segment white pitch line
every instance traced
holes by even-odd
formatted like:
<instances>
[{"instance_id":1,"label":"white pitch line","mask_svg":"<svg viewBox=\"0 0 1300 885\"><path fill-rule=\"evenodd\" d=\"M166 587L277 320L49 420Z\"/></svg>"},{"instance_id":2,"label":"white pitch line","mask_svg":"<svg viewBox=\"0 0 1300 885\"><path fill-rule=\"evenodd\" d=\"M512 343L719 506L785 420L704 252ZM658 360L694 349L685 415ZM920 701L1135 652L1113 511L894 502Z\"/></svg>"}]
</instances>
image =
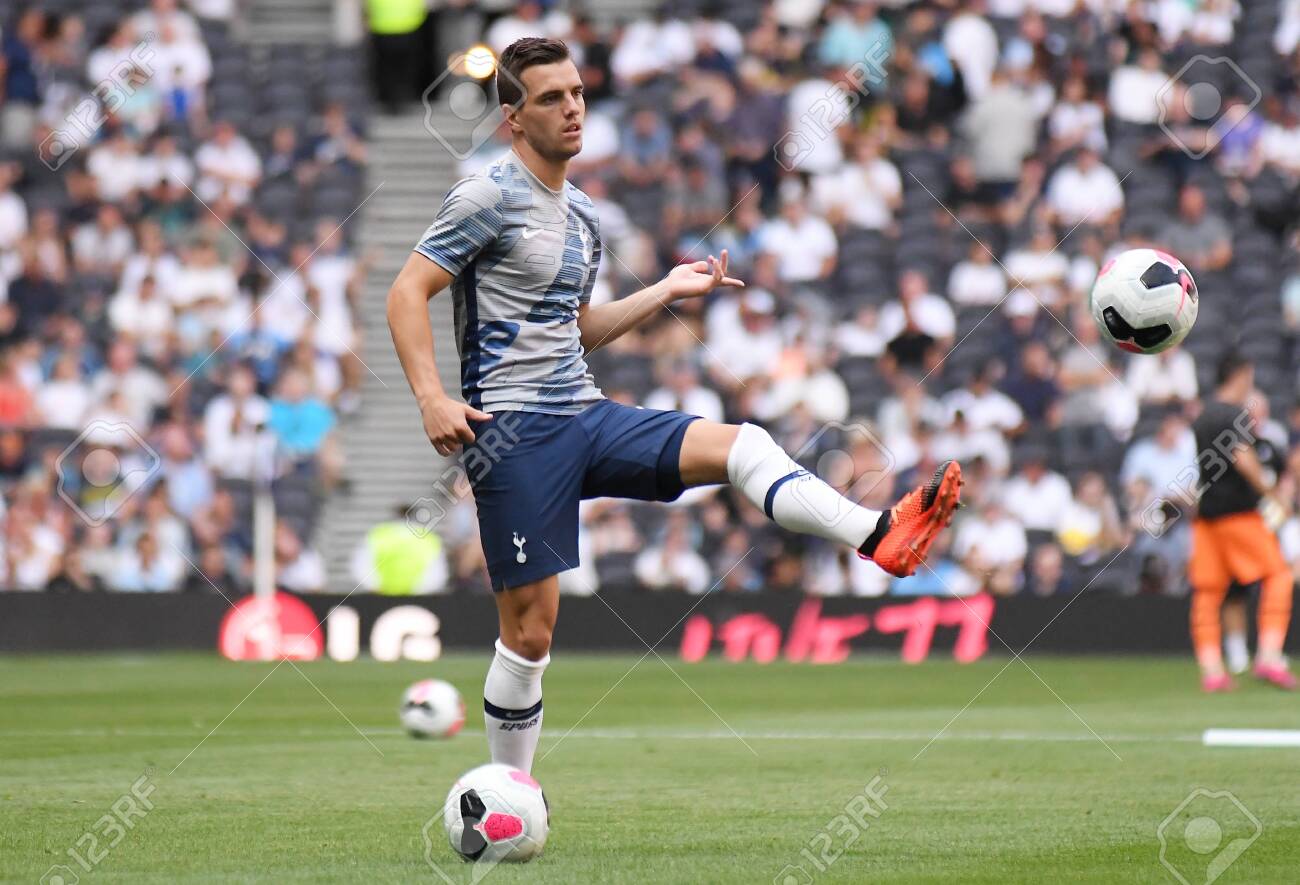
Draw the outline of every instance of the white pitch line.
<instances>
[{"instance_id":1,"label":"white pitch line","mask_svg":"<svg viewBox=\"0 0 1300 885\"><path fill-rule=\"evenodd\" d=\"M738 732L744 739L784 741L855 741L859 742L926 741L934 736L928 732L910 731L810 732L786 731ZM705 741L735 739L736 734L726 730L676 731L608 729L576 729L567 736L580 739L646 741ZM193 737L200 729L71 729L55 730L0 731L0 741L9 738ZM996 732L971 732L947 733L938 741L1041 743L1088 743L1096 740L1093 736L1068 733ZM338 729L313 729L306 728L272 732L261 730L222 730L224 737L256 737L289 739L299 737L345 737L353 733ZM1106 735L1107 740L1124 743L1200 743L1203 736L1192 734L1160 735ZM400 728L359 729L364 735L380 737L403 736L407 733ZM466 729L460 733L469 736L483 736L483 730ZM562 735L543 735L544 739L558 740Z\"/></svg>"},{"instance_id":2,"label":"white pitch line","mask_svg":"<svg viewBox=\"0 0 1300 885\"><path fill-rule=\"evenodd\" d=\"M1300 748L1300 730L1288 729L1254 729L1212 728L1206 730L1201 738L1204 746L1227 747L1275 748Z\"/></svg>"}]
</instances>

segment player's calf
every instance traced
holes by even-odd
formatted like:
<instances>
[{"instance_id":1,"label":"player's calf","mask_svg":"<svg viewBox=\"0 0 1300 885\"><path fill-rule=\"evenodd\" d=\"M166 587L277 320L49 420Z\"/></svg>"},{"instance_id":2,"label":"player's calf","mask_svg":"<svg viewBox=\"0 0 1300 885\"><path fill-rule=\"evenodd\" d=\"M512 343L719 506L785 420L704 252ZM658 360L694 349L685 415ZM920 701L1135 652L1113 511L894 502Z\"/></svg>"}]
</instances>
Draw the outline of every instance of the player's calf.
<instances>
[{"instance_id":1,"label":"player's calf","mask_svg":"<svg viewBox=\"0 0 1300 885\"><path fill-rule=\"evenodd\" d=\"M496 593L500 623L500 635L484 687L484 721L492 760L530 771L542 726L542 678L550 659L549 652L552 634L558 612L558 580L553 576L537 582Z\"/></svg>"}]
</instances>

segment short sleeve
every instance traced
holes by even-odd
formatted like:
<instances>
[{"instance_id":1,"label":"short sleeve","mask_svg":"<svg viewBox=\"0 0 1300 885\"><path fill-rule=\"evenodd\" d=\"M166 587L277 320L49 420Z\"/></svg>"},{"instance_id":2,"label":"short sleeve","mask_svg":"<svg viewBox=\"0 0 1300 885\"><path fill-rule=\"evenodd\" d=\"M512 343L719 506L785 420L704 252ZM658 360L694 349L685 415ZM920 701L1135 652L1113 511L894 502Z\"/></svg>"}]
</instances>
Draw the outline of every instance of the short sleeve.
<instances>
[{"instance_id":1,"label":"short sleeve","mask_svg":"<svg viewBox=\"0 0 1300 885\"><path fill-rule=\"evenodd\" d=\"M434 221L413 250L433 261L453 275L459 275L485 247L500 235L503 224L500 188L490 179L479 175L459 181L448 194Z\"/></svg>"}]
</instances>

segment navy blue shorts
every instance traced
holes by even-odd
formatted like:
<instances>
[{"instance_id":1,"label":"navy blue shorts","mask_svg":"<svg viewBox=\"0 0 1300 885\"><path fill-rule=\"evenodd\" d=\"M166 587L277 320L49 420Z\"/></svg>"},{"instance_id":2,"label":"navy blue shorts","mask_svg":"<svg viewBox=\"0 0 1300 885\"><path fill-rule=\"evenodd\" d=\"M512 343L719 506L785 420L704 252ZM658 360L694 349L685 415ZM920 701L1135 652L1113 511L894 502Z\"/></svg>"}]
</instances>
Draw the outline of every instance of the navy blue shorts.
<instances>
[{"instance_id":1,"label":"navy blue shorts","mask_svg":"<svg viewBox=\"0 0 1300 885\"><path fill-rule=\"evenodd\" d=\"M566 416L512 411L494 413L492 421L470 423L477 440L465 449L462 460L473 490L483 548L493 591L530 583L578 566L578 506L581 499L611 497L653 501L674 501L685 489L679 470L680 449L687 426L699 417L678 412L636 408L604 399L577 415Z\"/></svg>"}]
</instances>

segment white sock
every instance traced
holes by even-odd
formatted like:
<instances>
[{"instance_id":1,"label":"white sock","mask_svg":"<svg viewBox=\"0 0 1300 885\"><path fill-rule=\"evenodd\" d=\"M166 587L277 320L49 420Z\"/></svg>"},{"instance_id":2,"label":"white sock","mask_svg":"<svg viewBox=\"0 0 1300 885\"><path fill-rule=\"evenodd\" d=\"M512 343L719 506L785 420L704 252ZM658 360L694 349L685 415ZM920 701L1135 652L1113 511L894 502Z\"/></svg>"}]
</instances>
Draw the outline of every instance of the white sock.
<instances>
[{"instance_id":1,"label":"white sock","mask_svg":"<svg viewBox=\"0 0 1300 885\"><path fill-rule=\"evenodd\" d=\"M1238 674L1244 673L1249 667L1250 658L1246 635L1239 633L1227 633L1224 638L1227 668L1231 673Z\"/></svg>"},{"instance_id":2,"label":"white sock","mask_svg":"<svg viewBox=\"0 0 1300 885\"><path fill-rule=\"evenodd\" d=\"M875 531L881 513L858 505L843 496L827 483L802 468L775 442L767 431L753 424L744 423L728 456L727 466L729 482L782 528L846 544L856 549Z\"/></svg>"},{"instance_id":3,"label":"white sock","mask_svg":"<svg viewBox=\"0 0 1300 885\"><path fill-rule=\"evenodd\" d=\"M542 726L542 675L550 660L549 655L538 661L531 661L510 650L498 639L495 646L496 653L487 674L484 691L484 719L492 762L507 764L530 773Z\"/></svg>"}]
</instances>

